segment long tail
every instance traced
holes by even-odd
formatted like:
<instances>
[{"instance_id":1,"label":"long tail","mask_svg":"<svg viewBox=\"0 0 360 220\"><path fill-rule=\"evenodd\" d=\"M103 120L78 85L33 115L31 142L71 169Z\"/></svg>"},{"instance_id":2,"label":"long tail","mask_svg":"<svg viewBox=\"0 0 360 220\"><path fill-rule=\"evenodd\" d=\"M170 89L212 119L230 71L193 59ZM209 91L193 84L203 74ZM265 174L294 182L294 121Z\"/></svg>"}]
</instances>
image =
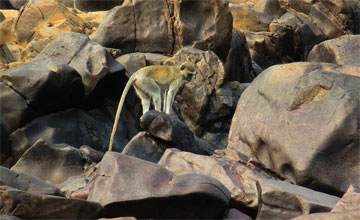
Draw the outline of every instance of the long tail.
<instances>
[{"instance_id":1,"label":"long tail","mask_svg":"<svg viewBox=\"0 0 360 220\"><path fill-rule=\"evenodd\" d=\"M111 151L112 149L113 142L117 127L120 115L124 104L125 98L130 88L134 82L136 78L134 73L129 79L124 89L120 100L118 106L114 122L112 132L110 138L109 146L108 150Z\"/></svg>"}]
</instances>

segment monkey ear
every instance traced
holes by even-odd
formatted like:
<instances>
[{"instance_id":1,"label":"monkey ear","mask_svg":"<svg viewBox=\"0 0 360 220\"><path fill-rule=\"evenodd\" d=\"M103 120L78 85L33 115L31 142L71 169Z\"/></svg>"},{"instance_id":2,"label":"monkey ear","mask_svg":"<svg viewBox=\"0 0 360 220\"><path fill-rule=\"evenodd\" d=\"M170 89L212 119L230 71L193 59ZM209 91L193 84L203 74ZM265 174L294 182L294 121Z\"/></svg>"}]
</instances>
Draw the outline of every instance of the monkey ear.
<instances>
[{"instance_id":1,"label":"monkey ear","mask_svg":"<svg viewBox=\"0 0 360 220\"><path fill-rule=\"evenodd\" d=\"M180 67L180 70L184 70L185 69L185 65L183 63Z\"/></svg>"}]
</instances>

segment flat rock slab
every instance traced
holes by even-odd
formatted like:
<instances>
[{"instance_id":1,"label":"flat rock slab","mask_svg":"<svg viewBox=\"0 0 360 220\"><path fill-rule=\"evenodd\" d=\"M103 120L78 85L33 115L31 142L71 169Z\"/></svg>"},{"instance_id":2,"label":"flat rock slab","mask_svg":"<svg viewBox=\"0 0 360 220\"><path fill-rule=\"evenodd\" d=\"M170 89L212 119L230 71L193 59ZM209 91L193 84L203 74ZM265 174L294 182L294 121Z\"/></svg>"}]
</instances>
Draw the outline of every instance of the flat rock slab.
<instances>
[{"instance_id":1,"label":"flat rock slab","mask_svg":"<svg viewBox=\"0 0 360 220\"><path fill-rule=\"evenodd\" d=\"M41 196L28 193L20 190L5 186L0 186L0 200L2 201L0 207L0 213L6 215L10 215L18 217L22 219L97 219L102 208L100 204L84 200L74 199L69 199L61 197L46 195Z\"/></svg>"},{"instance_id":2,"label":"flat rock slab","mask_svg":"<svg viewBox=\"0 0 360 220\"><path fill-rule=\"evenodd\" d=\"M102 217L132 216L139 218L175 218L179 219L188 218L218 218L222 217L226 209L230 199L230 194L226 188L217 180L206 176L193 174L176 176L171 172L164 168L156 164L120 154L115 152L107 152L101 162L100 167L89 195L88 200L98 202L104 206L102 213Z\"/></svg>"},{"instance_id":3,"label":"flat rock slab","mask_svg":"<svg viewBox=\"0 0 360 220\"><path fill-rule=\"evenodd\" d=\"M44 181L34 176L29 175L22 173L18 173L11 170L7 168L0 166L0 185L5 185L34 194L39 195L46 195L65 196L60 190L59 188L52 184Z\"/></svg>"},{"instance_id":4,"label":"flat rock slab","mask_svg":"<svg viewBox=\"0 0 360 220\"><path fill-rule=\"evenodd\" d=\"M301 215L319 212L329 212L340 199L340 198L323 193L312 190L299 186L279 181L268 179L259 179L256 184L257 184L259 199L259 208L257 218L258 220L267 219L289 219Z\"/></svg>"},{"instance_id":5,"label":"flat rock slab","mask_svg":"<svg viewBox=\"0 0 360 220\"><path fill-rule=\"evenodd\" d=\"M49 181L55 183L60 183L65 181L69 178L73 176L77 176L83 174L91 164L92 162L81 150L74 148L68 145L57 146L49 144L42 140L38 140L32 147L27 150L24 154L11 169L11 170L32 175L44 180Z\"/></svg>"}]
</instances>

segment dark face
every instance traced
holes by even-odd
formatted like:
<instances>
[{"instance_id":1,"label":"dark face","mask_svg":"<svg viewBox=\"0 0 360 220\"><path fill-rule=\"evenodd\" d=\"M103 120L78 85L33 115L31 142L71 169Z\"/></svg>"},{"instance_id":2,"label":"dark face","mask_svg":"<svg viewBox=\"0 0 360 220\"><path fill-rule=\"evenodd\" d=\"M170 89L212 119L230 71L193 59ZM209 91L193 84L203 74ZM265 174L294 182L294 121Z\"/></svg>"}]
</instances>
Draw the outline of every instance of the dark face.
<instances>
[{"instance_id":1,"label":"dark face","mask_svg":"<svg viewBox=\"0 0 360 220\"><path fill-rule=\"evenodd\" d=\"M180 65L180 71L182 75L186 78L190 75L195 75L196 73L195 67L192 63L188 62L186 62Z\"/></svg>"}]
</instances>

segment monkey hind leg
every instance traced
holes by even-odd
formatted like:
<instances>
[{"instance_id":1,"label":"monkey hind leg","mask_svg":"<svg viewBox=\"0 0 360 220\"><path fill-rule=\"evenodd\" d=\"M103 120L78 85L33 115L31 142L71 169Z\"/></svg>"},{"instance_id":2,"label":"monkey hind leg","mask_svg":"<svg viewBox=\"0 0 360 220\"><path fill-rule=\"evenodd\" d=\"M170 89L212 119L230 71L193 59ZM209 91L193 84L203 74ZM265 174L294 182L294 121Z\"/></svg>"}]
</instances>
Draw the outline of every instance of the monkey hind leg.
<instances>
[{"instance_id":1,"label":"monkey hind leg","mask_svg":"<svg viewBox=\"0 0 360 220\"><path fill-rule=\"evenodd\" d=\"M138 78L135 83L135 87L137 91L138 95L140 93L139 97L141 98L143 104L145 102L145 106L143 105L143 113L147 112L149 110L150 104L150 96L152 100L156 111L161 111L162 107L161 100L161 89L154 80L153 80L149 78Z\"/></svg>"},{"instance_id":2,"label":"monkey hind leg","mask_svg":"<svg viewBox=\"0 0 360 220\"><path fill-rule=\"evenodd\" d=\"M145 114L150 109L151 97L150 97L139 89L138 89L135 87L134 87L136 92L138 96L141 100L143 114Z\"/></svg>"}]
</instances>

